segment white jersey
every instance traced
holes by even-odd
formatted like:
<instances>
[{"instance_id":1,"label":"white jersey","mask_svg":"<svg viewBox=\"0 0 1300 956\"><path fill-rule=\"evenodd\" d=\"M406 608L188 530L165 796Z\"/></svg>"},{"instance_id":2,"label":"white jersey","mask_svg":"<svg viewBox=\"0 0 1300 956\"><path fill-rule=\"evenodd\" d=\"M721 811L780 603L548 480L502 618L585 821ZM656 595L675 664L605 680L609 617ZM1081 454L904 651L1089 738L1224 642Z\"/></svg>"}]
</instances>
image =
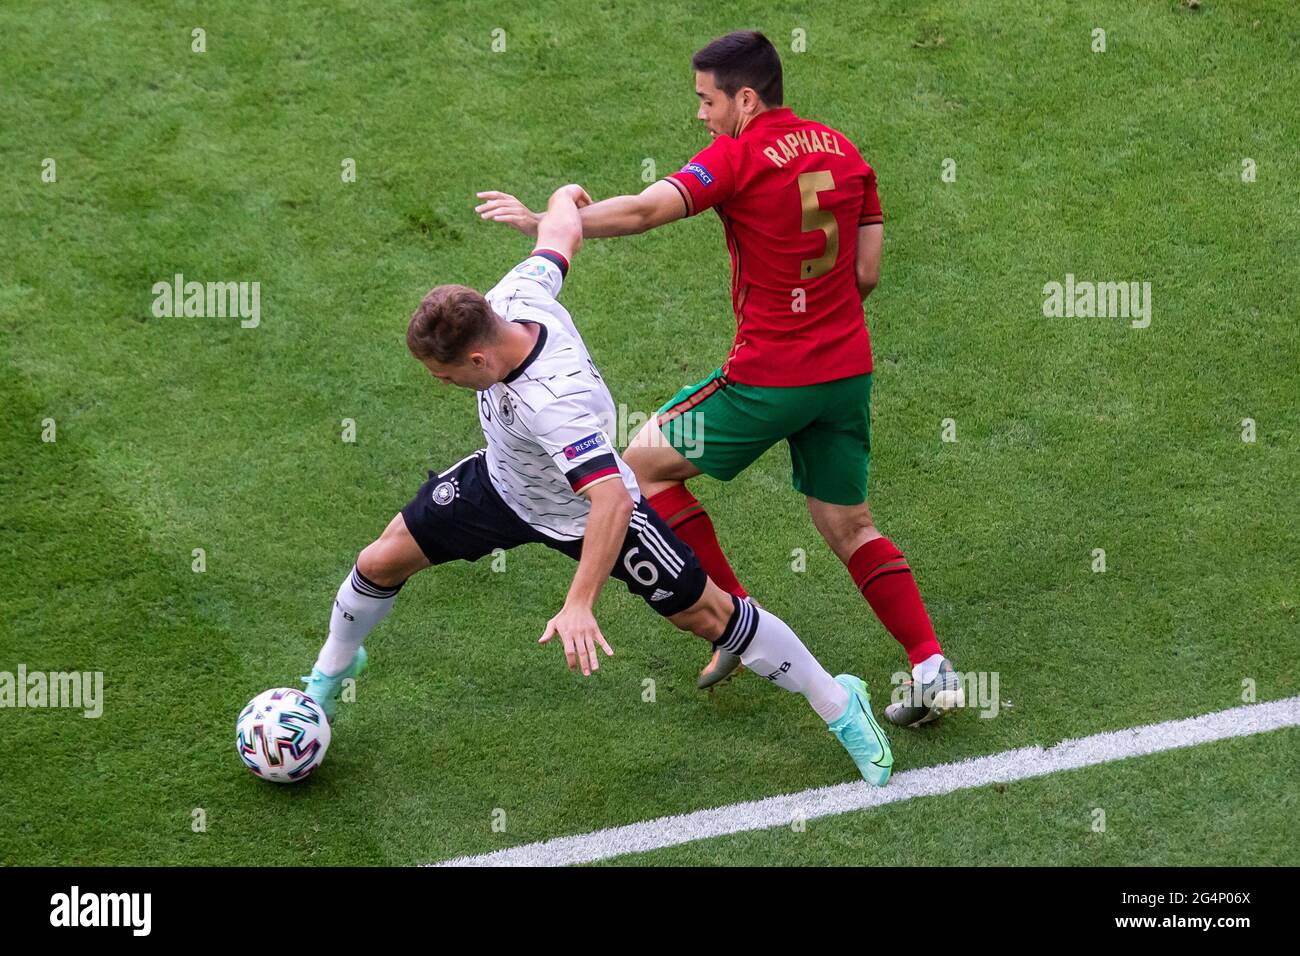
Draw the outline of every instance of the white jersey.
<instances>
[{"instance_id":1,"label":"white jersey","mask_svg":"<svg viewBox=\"0 0 1300 956\"><path fill-rule=\"evenodd\" d=\"M642 498L635 477L616 450L609 435L615 430L616 414L613 400L567 311L556 299L568 265L560 254L539 250L506 275L485 297L495 312L508 321L537 323L540 327L536 345L521 365L503 380L478 394L479 418L487 442L486 457L491 483L509 507L533 528L554 539L573 540L583 537L591 504L581 490L601 481L620 479L635 503Z\"/></svg>"}]
</instances>

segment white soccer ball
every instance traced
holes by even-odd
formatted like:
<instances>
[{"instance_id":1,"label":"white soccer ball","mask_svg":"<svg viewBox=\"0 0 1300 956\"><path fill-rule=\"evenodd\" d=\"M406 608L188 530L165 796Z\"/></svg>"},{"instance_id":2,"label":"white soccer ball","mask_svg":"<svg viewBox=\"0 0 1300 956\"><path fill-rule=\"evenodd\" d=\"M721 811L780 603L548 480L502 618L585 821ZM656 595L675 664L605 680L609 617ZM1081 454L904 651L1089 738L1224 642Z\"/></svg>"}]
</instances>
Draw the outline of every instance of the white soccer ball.
<instances>
[{"instance_id":1,"label":"white soccer ball","mask_svg":"<svg viewBox=\"0 0 1300 956\"><path fill-rule=\"evenodd\" d=\"M306 778L321 765L331 739L331 727L325 713L316 702L301 691L293 688L276 688L265 691L251 700L240 714L237 723L237 750L246 767L259 777L278 783L296 782Z\"/></svg>"}]
</instances>

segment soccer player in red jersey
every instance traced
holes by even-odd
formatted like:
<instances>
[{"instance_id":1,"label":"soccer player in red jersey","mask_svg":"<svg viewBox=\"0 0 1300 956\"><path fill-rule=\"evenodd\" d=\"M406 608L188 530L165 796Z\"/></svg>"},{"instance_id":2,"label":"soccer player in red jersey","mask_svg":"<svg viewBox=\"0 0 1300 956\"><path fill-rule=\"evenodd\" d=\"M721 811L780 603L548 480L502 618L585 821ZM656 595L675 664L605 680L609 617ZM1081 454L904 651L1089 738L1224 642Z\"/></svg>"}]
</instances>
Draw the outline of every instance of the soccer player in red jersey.
<instances>
[{"instance_id":1,"label":"soccer player in red jersey","mask_svg":"<svg viewBox=\"0 0 1300 956\"><path fill-rule=\"evenodd\" d=\"M610 198L581 209L584 237L632 235L714 208L722 222L732 263L731 298L737 324L735 342L724 364L704 380L682 389L635 438L624 455L654 508L692 549L713 581L740 598L747 596L718 542L712 522L685 482L701 474L728 481L779 440L789 443L795 489L806 496L812 520L880 620L907 652L912 668L911 695L885 709L890 721L907 727L927 723L964 702L959 676L944 656L907 561L895 545L876 528L867 501L872 358L862 302L878 283L884 224L873 171L844 133L798 116L783 104L782 71L778 52L761 33L736 32L712 41L693 57L700 118L715 139L682 168L637 194ZM479 214L534 235L540 218L510 194L485 191ZM701 674L700 687L710 686L733 673L741 663L720 650Z\"/></svg>"}]
</instances>

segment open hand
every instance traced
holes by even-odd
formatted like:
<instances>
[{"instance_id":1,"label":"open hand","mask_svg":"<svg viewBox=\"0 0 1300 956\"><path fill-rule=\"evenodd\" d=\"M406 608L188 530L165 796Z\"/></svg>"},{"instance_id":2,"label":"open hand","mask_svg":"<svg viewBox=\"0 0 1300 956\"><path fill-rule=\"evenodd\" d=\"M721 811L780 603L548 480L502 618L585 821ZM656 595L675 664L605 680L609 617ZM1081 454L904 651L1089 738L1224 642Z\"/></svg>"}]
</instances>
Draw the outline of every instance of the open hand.
<instances>
[{"instance_id":1,"label":"open hand","mask_svg":"<svg viewBox=\"0 0 1300 956\"><path fill-rule=\"evenodd\" d=\"M549 620L539 643L549 643L557 632L562 639L567 665L572 672L580 666L584 676L588 676L599 667L596 646L602 648L609 657L614 653L605 640L590 609L579 606L566 605L559 614Z\"/></svg>"},{"instance_id":2,"label":"open hand","mask_svg":"<svg viewBox=\"0 0 1300 956\"><path fill-rule=\"evenodd\" d=\"M485 201L474 208L482 219L499 222L512 226L527 236L536 237L541 216L533 212L514 196L503 192L490 190L476 193L476 197Z\"/></svg>"}]
</instances>

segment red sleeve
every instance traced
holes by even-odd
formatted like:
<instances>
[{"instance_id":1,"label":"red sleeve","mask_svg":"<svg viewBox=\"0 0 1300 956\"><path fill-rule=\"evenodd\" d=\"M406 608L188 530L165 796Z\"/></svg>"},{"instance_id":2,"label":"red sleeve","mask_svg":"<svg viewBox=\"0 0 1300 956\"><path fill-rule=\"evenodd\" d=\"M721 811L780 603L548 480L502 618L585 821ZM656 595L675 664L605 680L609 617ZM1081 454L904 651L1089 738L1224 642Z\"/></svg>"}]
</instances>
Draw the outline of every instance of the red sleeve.
<instances>
[{"instance_id":1,"label":"red sleeve","mask_svg":"<svg viewBox=\"0 0 1300 956\"><path fill-rule=\"evenodd\" d=\"M880 202L878 196L876 174L869 164L864 164L866 173L863 202L858 221L859 226L883 223L883 217Z\"/></svg>"},{"instance_id":2,"label":"red sleeve","mask_svg":"<svg viewBox=\"0 0 1300 956\"><path fill-rule=\"evenodd\" d=\"M734 151L738 144L733 138L719 136L679 171L664 177L680 191L689 217L724 202L735 194L735 174Z\"/></svg>"}]
</instances>

